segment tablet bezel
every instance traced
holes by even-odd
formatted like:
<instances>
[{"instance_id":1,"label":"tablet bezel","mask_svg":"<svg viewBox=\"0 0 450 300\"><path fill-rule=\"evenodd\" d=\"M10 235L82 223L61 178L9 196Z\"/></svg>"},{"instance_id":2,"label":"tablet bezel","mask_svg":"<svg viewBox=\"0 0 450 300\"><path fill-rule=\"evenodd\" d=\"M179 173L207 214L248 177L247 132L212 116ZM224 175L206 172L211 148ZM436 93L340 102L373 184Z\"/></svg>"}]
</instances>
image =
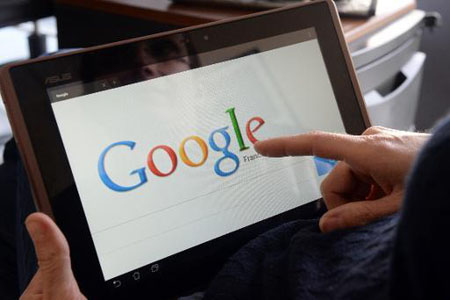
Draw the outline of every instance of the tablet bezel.
<instances>
[{"instance_id":1,"label":"tablet bezel","mask_svg":"<svg viewBox=\"0 0 450 300\"><path fill-rule=\"evenodd\" d=\"M131 277L134 271L121 276L123 286L119 289L113 288L112 281L104 282L92 239L58 130L46 91L50 87L59 82L49 82L48 78L70 73L73 80L86 80L86 76L97 77L112 71L92 68L93 74L81 74L80 64L98 61L104 63L110 61L126 65L131 45L175 36L194 42L198 54L209 51L286 32L314 27L347 133L361 134L370 124L337 13L332 1L320 0L309 3L296 5L242 17L111 44L34 60L8 66L1 71L0 80L3 96L12 127L31 185L35 202L40 210L52 216L65 234L71 247L74 271L82 289L89 296L102 296L111 292L116 296L122 295L129 297L131 292L137 295L150 291L156 296L170 296L185 292L194 286L204 284L226 259L232 253L241 245L256 234L283 222L303 216L310 216L318 210L315 202L190 249L161 261L158 272L142 271L142 279L136 283ZM64 166L65 174L61 175L52 170L50 163ZM210 38L206 41L202 38L206 35ZM243 34L236 38L233 33Z\"/></svg>"}]
</instances>

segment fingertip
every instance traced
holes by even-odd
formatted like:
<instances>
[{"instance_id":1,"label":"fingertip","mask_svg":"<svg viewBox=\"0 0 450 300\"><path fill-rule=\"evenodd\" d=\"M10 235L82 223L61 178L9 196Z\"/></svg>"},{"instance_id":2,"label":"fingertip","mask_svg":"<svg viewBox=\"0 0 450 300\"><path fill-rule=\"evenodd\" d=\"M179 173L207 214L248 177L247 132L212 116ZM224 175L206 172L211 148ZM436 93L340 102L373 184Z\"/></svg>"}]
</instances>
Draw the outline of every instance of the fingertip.
<instances>
[{"instance_id":1,"label":"fingertip","mask_svg":"<svg viewBox=\"0 0 450 300\"><path fill-rule=\"evenodd\" d=\"M44 245L46 247L50 245L55 249L58 249L58 251L67 252L68 246L64 236L58 227L50 217L46 214L37 212L30 215L26 218L25 225L34 243L35 248L39 252L40 248Z\"/></svg>"},{"instance_id":2,"label":"fingertip","mask_svg":"<svg viewBox=\"0 0 450 300\"><path fill-rule=\"evenodd\" d=\"M264 156L266 156L264 145L265 144L264 141L258 141L254 144L254 148L256 152Z\"/></svg>"},{"instance_id":3,"label":"fingertip","mask_svg":"<svg viewBox=\"0 0 450 300\"><path fill-rule=\"evenodd\" d=\"M326 233L330 232L327 221L325 215L321 217L319 221L319 226L320 230L322 233Z\"/></svg>"},{"instance_id":4,"label":"fingertip","mask_svg":"<svg viewBox=\"0 0 450 300\"><path fill-rule=\"evenodd\" d=\"M327 233L332 232L345 227L343 223L343 220L338 216L332 213L329 213L332 211L329 211L322 216L319 221L319 226L320 230L324 233Z\"/></svg>"},{"instance_id":5,"label":"fingertip","mask_svg":"<svg viewBox=\"0 0 450 300\"><path fill-rule=\"evenodd\" d=\"M25 225L33 241L38 242L43 239L44 239L48 228L47 223L46 217L44 214L40 213L33 213L27 217L25 221Z\"/></svg>"},{"instance_id":6,"label":"fingertip","mask_svg":"<svg viewBox=\"0 0 450 300\"><path fill-rule=\"evenodd\" d=\"M26 224L29 222L36 222L45 224L49 222L50 221L51 223L51 219L48 216L43 213L37 212L31 214L26 218L25 222Z\"/></svg>"},{"instance_id":7,"label":"fingertip","mask_svg":"<svg viewBox=\"0 0 450 300\"><path fill-rule=\"evenodd\" d=\"M285 138L272 138L265 140L256 142L254 145L256 152L264 156L269 157L281 157L286 156L284 145L285 143Z\"/></svg>"}]
</instances>

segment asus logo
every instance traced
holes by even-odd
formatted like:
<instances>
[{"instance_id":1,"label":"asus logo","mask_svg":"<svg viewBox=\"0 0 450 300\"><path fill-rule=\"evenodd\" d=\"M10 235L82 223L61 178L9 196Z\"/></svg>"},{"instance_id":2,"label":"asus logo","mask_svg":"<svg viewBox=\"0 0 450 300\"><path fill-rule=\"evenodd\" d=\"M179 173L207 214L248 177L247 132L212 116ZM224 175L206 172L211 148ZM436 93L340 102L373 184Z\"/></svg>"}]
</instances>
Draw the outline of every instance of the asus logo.
<instances>
[{"instance_id":1,"label":"asus logo","mask_svg":"<svg viewBox=\"0 0 450 300\"><path fill-rule=\"evenodd\" d=\"M46 78L45 83L46 84L52 84L60 82L65 81L72 79L72 74L70 73L64 73L60 75L51 76Z\"/></svg>"}]
</instances>

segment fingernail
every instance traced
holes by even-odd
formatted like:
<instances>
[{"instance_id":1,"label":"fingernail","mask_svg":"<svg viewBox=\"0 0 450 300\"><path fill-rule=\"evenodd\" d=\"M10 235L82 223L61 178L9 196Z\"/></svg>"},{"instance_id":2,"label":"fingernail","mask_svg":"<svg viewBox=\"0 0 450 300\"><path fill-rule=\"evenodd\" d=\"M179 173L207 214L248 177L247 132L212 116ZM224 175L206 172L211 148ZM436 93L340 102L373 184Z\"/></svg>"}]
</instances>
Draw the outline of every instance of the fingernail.
<instances>
[{"instance_id":1,"label":"fingernail","mask_svg":"<svg viewBox=\"0 0 450 300\"><path fill-rule=\"evenodd\" d=\"M330 216L321 219L319 224L320 224L321 231L325 233L337 230L342 228L343 226L343 220L337 216Z\"/></svg>"},{"instance_id":2,"label":"fingernail","mask_svg":"<svg viewBox=\"0 0 450 300\"><path fill-rule=\"evenodd\" d=\"M262 154L259 148L259 142L258 142L254 144L254 147L255 151L261 154Z\"/></svg>"},{"instance_id":3,"label":"fingernail","mask_svg":"<svg viewBox=\"0 0 450 300\"><path fill-rule=\"evenodd\" d=\"M43 239L45 235L45 232L42 227L38 222L32 221L27 221L25 225L26 225L28 231L33 240L38 241Z\"/></svg>"},{"instance_id":4,"label":"fingernail","mask_svg":"<svg viewBox=\"0 0 450 300\"><path fill-rule=\"evenodd\" d=\"M264 156L268 155L267 154L267 152L265 151L263 151L259 148L261 148L260 146L260 142L257 142L254 146L255 151L260 154Z\"/></svg>"}]
</instances>

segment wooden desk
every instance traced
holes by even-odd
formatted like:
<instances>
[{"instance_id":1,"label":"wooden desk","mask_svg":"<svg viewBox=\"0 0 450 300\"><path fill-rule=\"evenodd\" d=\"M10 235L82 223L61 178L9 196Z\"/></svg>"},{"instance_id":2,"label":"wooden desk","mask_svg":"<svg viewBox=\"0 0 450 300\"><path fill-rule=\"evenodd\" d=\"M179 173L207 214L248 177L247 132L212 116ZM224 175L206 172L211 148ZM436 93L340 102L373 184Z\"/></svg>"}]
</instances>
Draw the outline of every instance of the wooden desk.
<instances>
[{"instance_id":1,"label":"wooden desk","mask_svg":"<svg viewBox=\"0 0 450 300\"><path fill-rule=\"evenodd\" d=\"M254 10L218 7L202 7L191 5L172 4L171 0L55 0L58 23L60 47L82 47L134 37L171 29L200 24L240 16L254 12ZM412 10L416 7L416 0L378 0L377 15L367 20L343 19L342 21L347 41L351 42L382 27ZM79 38L83 36L87 39L84 44ZM92 40L87 38L97 36Z\"/></svg>"}]
</instances>

